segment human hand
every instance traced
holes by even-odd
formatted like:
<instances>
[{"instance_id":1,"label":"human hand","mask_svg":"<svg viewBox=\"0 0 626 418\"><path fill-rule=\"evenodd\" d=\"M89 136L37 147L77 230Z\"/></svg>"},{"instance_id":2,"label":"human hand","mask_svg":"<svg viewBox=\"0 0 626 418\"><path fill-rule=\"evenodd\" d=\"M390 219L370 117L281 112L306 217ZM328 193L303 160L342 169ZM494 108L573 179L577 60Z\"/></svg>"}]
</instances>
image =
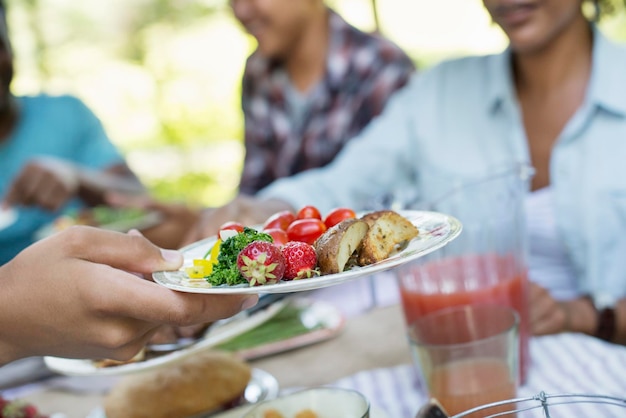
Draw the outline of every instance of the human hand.
<instances>
[{"instance_id":1,"label":"human hand","mask_svg":"<svg viewBox=\"0 0 626 418\"><path fill-rule=\"evenodd\" d=\"M268 217L277 212L283 210L293 210L289 204L278 199L264 200L244 195L240 195L224 206L206 209L201 215L199 220L194 226L190 228L183 240L182 244L185 245L216 234L223 223L230 221L236 221L249 226L263 223Z\"/></svg>"},{"instance_id":2,"label":"human hand","mask_svg":"<svg viewBox=\"0 0 626 418\"><path fill-rule=\"evenodd\" d=\"M578 332L593 335L597 321L595 308L589 298L585 297L581 297L566 301L557 301L550 294L548 290L536 284L531 282L529 297L531 331L533 335L542 335L553 334L563 332Z\"/></svg>"},{"instance_id":3,"label":"human hand","mask_svg":"<svg viewBox=\"0 0 626 418\"><path fill-rule=\"evenodd\" d=\"M155 211L161 214L162 218L160 222L156 225L146 228L141 231L144 236L161 248L174 249L179 249L182 245L183 239L188 232L196 223L200 218L201 211L193 207L179 203L165 203L156 201L148 196L143 195L141 196L116 193L106 194L106 203L114 207L133 208L142 209L146 211Z\"/></svg>"},{"instance_id":4,"label":"human hand","mask_svg":"<svg viewBox=\"0 0 626 418\"><path fill-rule=\"evenodd\" d=\"M108 358L118 360L129 360L141 349L159 326L166 325L181 327L205 323L228 317L256 303L257 296L229 295L209 295L175 292L133 273L146 274L159 270L178 269L182 263L182 255L175 251L161 250L143 237L135 234L124 234L87 227L72 227L31 246L0 268L1 287L0 300L0 365L23 357L43 355L51 355L74 358Z\"/></svg>"},{"instance_id":5,"label":"human hand","mask_svg":"<svg viewBox=\"0 0 626 418\"><path fill-rule=\"evenodd\" d=\"M78 193L79 183L78 171L74 165L66 161L50 157L42 157L29 162L17 176L9 187L4 204L11 205L38 206L51 211L55 211L59 209L70 199Z\"/></svg>"}]
</instances>

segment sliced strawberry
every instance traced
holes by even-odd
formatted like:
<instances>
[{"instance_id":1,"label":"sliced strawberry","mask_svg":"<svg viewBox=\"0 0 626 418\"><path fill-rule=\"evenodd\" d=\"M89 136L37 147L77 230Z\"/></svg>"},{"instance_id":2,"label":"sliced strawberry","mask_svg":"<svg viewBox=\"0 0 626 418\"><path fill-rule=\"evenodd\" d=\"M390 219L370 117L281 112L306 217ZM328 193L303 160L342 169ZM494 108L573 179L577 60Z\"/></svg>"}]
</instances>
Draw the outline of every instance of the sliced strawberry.
<instances>
[{"instance_id":1,"label":"sliced strawberry","mask_svg":"<svg viewBox=\"0 0 626 418\"><path fill-rule=\"evenodd\" d=\"M276 283L282 279L285 269L285 260L279 248L271 243L262 241L253 241L241 250L237 259L237 267L244 278L253 286Z\"/></svg>"},{"instance_id":2,"label":"sliced strawberry","mask_svg":"<svg viewBox=\"0 0 626 418\"><path fill-rule=\"evenodd\" d=\"M284 245L281 250L285 259L286 266L283 279L288 280L309 278L320 274L316 268L317 266L317 257L315 249L312 245L299 241L291 241Z\"/></svg>"}]
</instances>

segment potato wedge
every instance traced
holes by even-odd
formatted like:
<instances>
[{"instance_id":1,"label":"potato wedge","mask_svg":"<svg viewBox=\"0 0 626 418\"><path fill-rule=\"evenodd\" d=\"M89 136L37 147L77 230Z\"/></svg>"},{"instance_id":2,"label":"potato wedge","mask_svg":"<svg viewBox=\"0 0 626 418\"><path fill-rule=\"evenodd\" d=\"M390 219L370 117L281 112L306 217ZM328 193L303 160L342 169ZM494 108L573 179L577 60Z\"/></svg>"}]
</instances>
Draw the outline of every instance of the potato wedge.
<instances>
[{"instance_id":1,"label":"potato wedge","mask_svg":"<svg viewBox=\"0 0 626 418\"><path fill-rule=\"evenodd\" d=\"M419 232L417 228L407 219L396 212L389 210L375 211L365 215L361 219L367 223L369 227L367 233L361 243L357 260L359 266L363 266L375 263L383 260L389 257L391 253L405 243L417 236Z\"/></svg>"},{"instance_id":2,"label":"potato wedge","mask_svg":"<svg viewBox=\"0 0 626 418\"><path fill-rule=\"evenodd\" d=\"M318 259L318 267L322 275L343 272L349 259L359 247L369 228L367 222L359 219L346 219L327 230L314 244Z\"/></svg>"}]
</instances>

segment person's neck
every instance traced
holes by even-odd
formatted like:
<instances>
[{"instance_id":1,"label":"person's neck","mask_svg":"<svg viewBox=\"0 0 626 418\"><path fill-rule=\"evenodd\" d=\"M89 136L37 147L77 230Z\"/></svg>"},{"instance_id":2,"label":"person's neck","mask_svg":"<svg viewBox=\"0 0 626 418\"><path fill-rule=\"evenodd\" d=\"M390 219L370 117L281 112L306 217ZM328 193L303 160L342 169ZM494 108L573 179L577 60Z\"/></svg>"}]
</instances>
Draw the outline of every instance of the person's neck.
<instances>
[{"instance_id":1,"label":"person's neck","mask_svg":"<svg viewBox=\"0 0 626 418\"><path fill-rule=\"evenodd\" d=\"M11 95L7 100L6 107L0 110L0 144L6 142L10 136L16 124L18 116L18 105L15 97Z\"/></svg>"},{"instance_id":2,"label":"person's neck","mask_svg":"<svg viewBox=\"0 0 626 418\"><path fill-rule=\"evenodd\" d=\"M285 68L290 78L293 85L301 92L306 92L323 78L326 68L326 59L329 42L329 27L328 10L322 5L322 9L316 11L315 15L304 30L299 40L286 59L285 64Z\"/></svg>"},{"instance_id":3,"label":"person's neck","mask_svg":"<svg viewBox=\"0 0 626 418\"><path fill-rule=\"evenodd\" d=\"M592 36L592 29L585 20L576 24L561 34L546 47L532 53L514 53L513 58L515 83L518 94L523 95L547 94L559 86L575 80L579 81L583 78L587 81L591 72Z\"/></svg>"}]
</instances>

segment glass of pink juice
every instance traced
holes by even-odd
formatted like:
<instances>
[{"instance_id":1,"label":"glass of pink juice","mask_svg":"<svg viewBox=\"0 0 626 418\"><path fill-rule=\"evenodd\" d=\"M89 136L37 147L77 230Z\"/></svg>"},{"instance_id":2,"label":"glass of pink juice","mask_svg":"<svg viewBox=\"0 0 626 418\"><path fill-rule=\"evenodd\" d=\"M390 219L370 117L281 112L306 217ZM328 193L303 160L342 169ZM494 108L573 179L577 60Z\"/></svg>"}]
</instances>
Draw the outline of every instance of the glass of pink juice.
<instances>
[{"instance_id":1,"label":"glass of pink juice","mask_svg":"<svg viewBox=\"0 0 626 418\"><path fill-rule=\"evenodd\" d=\"M463 305L436 311L422 316L409 326L409 336L413 355L430 396L437 399L449 415L455 415L490 403L515 399L518 381L518 355L519 351L518 316L515 310L507 306L483 304L485 305ZM515 405L505 405L468 415L473 418L513 410Z\"/></svg>"},{"instance_id":2,"label":"glass of pink juice","mask_svg":"<svg viewBox=\"0 0 626 418\"><path fill-rule=\"evenodd\" d=\"M520 345L520 383L525 383L530 363L528 343L530 334L526 254L527 250L524 205L524 200L527 195L532 169L524 164L498 169L486 169L483 173L434 175L428 179L432 186L426 187L420 202L413 205L414 209L431 210L452 215L459 219L463 226L460 236L446 246L426 256L396 268L403 310L407 326L428 313L455 306L468 305L496 304L513 308L519 315Z\"/></svg>"}]
</instances>

